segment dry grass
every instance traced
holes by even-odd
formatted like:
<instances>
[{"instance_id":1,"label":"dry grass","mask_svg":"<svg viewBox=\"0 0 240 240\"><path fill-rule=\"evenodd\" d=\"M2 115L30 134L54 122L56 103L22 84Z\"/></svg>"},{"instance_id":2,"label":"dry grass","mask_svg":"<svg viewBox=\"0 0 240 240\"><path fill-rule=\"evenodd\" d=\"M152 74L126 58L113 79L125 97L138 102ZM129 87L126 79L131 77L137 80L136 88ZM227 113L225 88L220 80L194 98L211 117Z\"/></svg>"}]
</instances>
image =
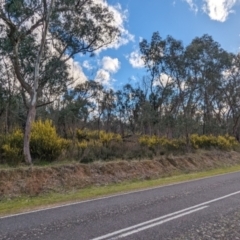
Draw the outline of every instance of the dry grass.
<instances>
[{"instance_id":1,"label":"dry grass","mask_svg":"<svg viewBox=\"0 0 240 240\"><path fill-rule=\"evenodd\" d=\"M237 165L229 167L225 167L204 171L186 174L181 174L178 172L170 173L174 175L170 177L164 177L157 179L147 180L125 181L121 183L110 184L103 186L93 186L81 189L82 190L74 190L68 191L64 193L54 193L54 192L42 194L42 195L31 197L27 196L23 196L12 199L5 199L0 202L0 216L3 216L11 214L24 212L48 207L52 207L57 205L70 203L77 202L88 199L92 199L110 195L123 193L132 191L137 190L144 189L178 183L212 176L222 174L238 171L240 171L240 165Z\"/></svg>"},{"instance_id":2,"label":"dry grass","mask_svg":"<svg viewBox=\"0 0 240 240\"><path fill-rule=\"evenodd\" d=\"M206 151L200 151L197 153L192 153L181 156L176 156L170 155L166 157L164 156L152 160L130 161L95 162L91 164L68 163L54 164L46 166L35 166L32 168L25 167L13 168L6 168L0 169L0 199L9 198L13 199L13 198L21 196L37 196L54 192L61 193L74 190L81 189L92 186L102 186L127 181L138 180L155 179L173 175L176 173L190 173L214 169L221 167L228 167L240 164L240 153L234 152Z\"/></svg>"}]
</instances>

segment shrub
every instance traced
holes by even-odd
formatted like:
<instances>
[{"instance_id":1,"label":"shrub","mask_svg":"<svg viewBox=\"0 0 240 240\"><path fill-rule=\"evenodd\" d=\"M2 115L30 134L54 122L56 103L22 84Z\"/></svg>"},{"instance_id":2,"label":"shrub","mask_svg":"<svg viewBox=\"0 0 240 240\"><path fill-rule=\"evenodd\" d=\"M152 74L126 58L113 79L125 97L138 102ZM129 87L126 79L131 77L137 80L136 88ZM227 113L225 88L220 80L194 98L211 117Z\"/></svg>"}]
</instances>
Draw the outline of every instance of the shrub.
<instances>
[{"instance_id":1,"label":"shrub","mask_svg":"<svg viewBox=\"0 0 240 240\"><path fill-rule=\"evenodd\" d=\"M231 149L236 149L234 148L239 147L239 143L236 139L236 138L227 134L227 135L224 136L224 137L228 142L229 146L230 144Z\"/></svg>"},{"instance_id":2,"label":"shrub","mask_svg":"<svg viewBox=\"0 0 240 240\"><path fill-rule=\"evenodd\" d=\"M160 142L160 138L156 137L155 135L153 136L143 135L145 136L141 136L139 139L139 143L144 146L149 146L147 147L152 148L158 146Z\"/></svg>"},{"instance_id":3,"label":"shrub","mask_svg":"<svg viewBox=\"0 0 240 240\"><path fill-rule=\"evenodd\" d=\"M234 137L227 135L223 136L203 135L200 136L196 134L192 134L190 138L191 145L193 149L203 148L205 149L216 148L222 150L230 150L234 149L238 146L239 146L238 142L236 141ZM160 150L165 151L185 151L186 147L186 141L183 139L168 139L165 137L150 136L144 135L139 138L139 142L142 146L146 146L154 153L155 153Z\"/></svg>"},{"instance_id":4,"label":"shrub","mask_svg":"<svg viewBox=\"0 0 240 240\"><path fill-rule=\"evenodd\" d=\"M33 158L33 160L38 159L49 161L52 161L58 158L63 151L65 149L69 146L69 142L66 140L58 136L55 128L50 120L42 121L41 120L33 123L31 131L30 147L30 151ZM23 161L23 132L18 129L12 133L7 136L4 141L1 148L3 158L5 162L12 165L16 165Z\"/></svg>"},{"instance_id":5,"label":"shrub","mask_svg":"<svg viewBox=\"0 0 240 240\"><path fill-rule=\"evenodd\" d=\"M122 141L121 135L120 134L110 133L112 132L107 133L107 132L102 130L100 131L90 131L86 129L80 130L79 128L76 133L77 138L79 142L89 141L87 142L93 141L97 141L104 145L104 146L108 146L110 142L115 141L119 142Z\"/></svg>"},{"instance_id":6,"label":"shrub","mask_svg":"<svg viewBox=\"0 0 240 240\"><path fill-rule=\"evenodd\" d=\"M17 165L23 161L23 134L21 130L20 129L16 129L12 134L7 135L5 139L2 142L1 153L2 151L2 156L5 162L10 165Z\"/></svg>"},{"instance_id":7,"label":"shrub","mask_svg":"<svg viewBox=\"0 0 240 240\"><path fill-rule=\"evenodd\" d=\"M142 146L146 146L155 153L160 150L160 152L169 151L181 151L185 150L186 144L186 142L182 139L167 139L166 137L162 137L160 138L156 136L149 136L145 135L139 138L139 142Z\"/></svg>"},{"instance_id":8,"label":"shrub","mask_svg":"<svg viewBox=\"0 0 240 240\"><path fill-rule=\"evenodd\" d=\"M55 128L50 120L42 121L40 120L33 123L31 133L30 147L31 153L33 158L38 159L42 159L48 161L52 161L57 159L65 149L67 149L69 145L69 142L65 139L61 138L58 136Z\"/></svg>"},{"instance_id":9,"label":"shrub","mask_svg":"<svg viewBox=\"0 0 240 240\"><path fill-rule=\"evenodd\" d=\"M208 149L212 147L223 150L231 150L238 146L238 143L234 137L228 135L222 136L204 135L198 136L200 135L194 134L192 135L191 135L190 139L192 147L196 149L201 148L203 148Z\"/></svg>"},{"instance_id":10,"label":"shrub","mask_svg":"<svg viewBox=\"0 0 240 240\"><path fill-rule=\"evenodd\" d=\"M167 151L185 151L186 147L186 141L182 139L173 139L169 140L165 138L165 139L162 140L162 144L163 146L166 150Z\"/></svg>"},{"instance_id":11,"label":"shrub","mask_svg":"<svg viewBox=\"0 0 240 240\"><path fill-rule=\"evenodd\" d=\"M96 130L92 131L85 129L81 130L79 128L76 132L77 139L78 141L77 145L78 151L78 156L82 162L90 162L96 159L101 159L106 160L115 158L119 155L117 150L121 148L120 144L116 147L116 143L121 143L122 139L120 135L111 132L101 131L103 130L99 131Z\"/></svg>"},{"instance_id":12,"label":"shrub","mask_svg":"<svg viewBox=\"0 0 240 240\"><path fill-rule=\"evenodd\" d=\"M109 147L109 144L113 141L121 142L122 140L121 136L119 134L109 133L108 133L104 131L100 131L99 135L99 139L102 144L107 147Z\"/></svg>"}]
</instances>

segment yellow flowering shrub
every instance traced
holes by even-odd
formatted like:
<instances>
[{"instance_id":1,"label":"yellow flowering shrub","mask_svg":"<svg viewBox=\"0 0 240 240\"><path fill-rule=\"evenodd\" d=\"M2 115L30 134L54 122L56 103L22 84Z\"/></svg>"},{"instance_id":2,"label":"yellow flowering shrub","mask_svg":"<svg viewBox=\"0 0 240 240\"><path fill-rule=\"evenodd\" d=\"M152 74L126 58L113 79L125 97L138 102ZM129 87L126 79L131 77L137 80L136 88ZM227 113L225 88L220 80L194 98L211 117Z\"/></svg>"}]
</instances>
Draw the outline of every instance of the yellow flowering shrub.
<instances>
[{"instance_id":1,"label":"yellow flowering shrub","mask_svg":"<svg viewBox=\"0 0 240 240\"><path fill-rule=\"evenodd\" d=\"M186 141L182 139L172 139L170 140L165 138L165 139L162 140L162 146L166 148L166 149L170 151L173 150L177 150L175 151L182 150L186 147Z\"/></svg>"},{"instance_id":2,"label":"yellow flowering shrub","mask_svg":"<svg viewBox=\"0 0 240 240\"><path fill-rule=\"evenodd\" d=\"M104 131L100 131L99 135L99 139L101 143L105 146L108 146L110 142L114 140L120 142L122 140L120 135L119 134L115 134L110 132L111 133L108 133Z\"/></svg>"},{"instance_id":3,"label":"yellow flowering shrub","mask_svg":"<svg viewBox=\"0 0 240 240\"><path fill-rule=\"evenodd\" d=\"M112 132L107 133L107 132L102 130L100 131L94 130L96 131L90 131L86 129L80 130L79 128L76 133L77 138L80 143L84 142L85 145L90 146L98 145L98 146L102 145L104 146L108 146L111 141L115 141L120 142L122 141L121 135L120 134L110 133Z\"/></svg>"},{"instance_id":4,"label":"yellow flowering shrub","mask_svg":"<svg viewBox=\"0 0 240 240\"><path fill-rule=\"evenodd\" d=\"M3 158L6 162L7 163L11 165L16 165L23 161L23 134L21 130L20 129L16 129L12 134L7 135L4 141L3 140L3 145L1 146L1 150Z\"/></svg>"},{"instance_id":5,"label":"yellow flowering shrub","mask_svg":"<svg viewBox=\"0 0 240 240\"><path fill-rule=\"evenodd\" d=\"M139 142L141 145L151 147L149 148L156 147L160 143L162 142L160 141L164 139L161 139L155 136L156 135L152 136L144 135L139 138Z\"/></svg>"},{"instance_id":6,"label":"yellow flowering shrub","mask_svg":"<svg viewBox=\"0 0 240 240\"><path fill-rule=\"evenodd\" d=\"M217 148L223 150L229 150L233 149L239 144L234 137L227 135L223 136L203 135L199 136L198 134L194 134L189 137L191 138L190 139L191 145L194 149L203 148L207 149L212 147ZM172 150L183 150L186 146L186 141L183 139L168 139L165 137L150 136L144 135L139 138L139 143L144 146L146 146L151 149L153 150L157 148L160 148L171 151Z\"/></svg>"},{"instance_id":7,"label":"yellow flowering shrub","mask_svg":"<svg viewBox=\"0 0 240 240\"><path fill-rule=\"evenodd\" d=\"M146 146L151 149L153 150L157 148L159 148L164 149L169 151L174 150L178 151L179 150L184 150L182 149L186 146L186 142L182 139L168 139L165 137L150 136L144 135L139 138L139 143L144 146Z\"/></svg>"},{"instance_id":8,"label":"yellow flowering shrub","mask_svg":"<svg viewBox=\"0 0 240 240\"><path fill-rule=\"evenodd\" d=\"M116 134L111 132L107 132L102 130L101 131L95 130L82 129L78 129L76 132L77 139L78 141L77 145L78 151L78 158L80 158L81 162L82 162L86 163L91 162L97 159L108 159L113 158L117 155L116 149L120 149L121 147L120 142L122 142L122 138L120 134Z\"/></svg>"},{"instance_id":9,"label":"yellow flowering shrub","mask_svg":"<svg viewBox=\"0 0 240 240\"><path fill-rule=\"evenodd\" d=\"M192 135L191 135L190 139L192 147L196 149L201 148L209 148L214 147L223 150L230 150L235 148L238 144L237 140L233 137L228 135L222 136L204 135L198 136L200 135L194 134Z\"/></svg>"},{"instance_id":10,"label":"yellow flowering shrub","mask_svg":"<svg viewBox=\"0 0 240 240\"><path fill-rule=\"evenodd\" d=\"M33 123L31 131L30 148L33 158L42 159L49 161L52 161L57 159L65 149L67 149L69 145L69 141L58 136L55 128L50 120L42 121L40 120Z\"/></svg>"},{"instance_id":11,"label":"yellow flowering shrub","mask_svg":"<svg viewBox=\"0 0 240 240\"><path fill-rule=\"evenodd\" d=\"M229 143L232 147L233 148L237 147L238 145L239 147L239 143L236 139L236 138L227 134L223 137L229 142Z\"/></svg>"}]
</instances>

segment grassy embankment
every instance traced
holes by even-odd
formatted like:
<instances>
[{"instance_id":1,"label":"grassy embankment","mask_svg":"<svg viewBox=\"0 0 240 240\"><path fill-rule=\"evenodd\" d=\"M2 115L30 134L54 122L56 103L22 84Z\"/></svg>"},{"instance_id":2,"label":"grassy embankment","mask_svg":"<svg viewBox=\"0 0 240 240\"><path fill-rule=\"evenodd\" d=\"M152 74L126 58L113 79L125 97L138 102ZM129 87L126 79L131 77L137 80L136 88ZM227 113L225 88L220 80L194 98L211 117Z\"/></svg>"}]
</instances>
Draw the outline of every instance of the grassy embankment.
<instances>
[{"instance_id":1,"label":"grassy embankment","mask_svg":"<svg viewBox=\"0 0 240 240\"><path fill-rule=\"evenodd\" d=\"M58 137L55 129L49 121L43 122L39 121L32 139L34 148L33 154L38 161L40 165L36 164L31 168L22 165L23 158L22 153L22 143L23 133L19 131L9 135L4 141L1 150L2 163L7 163L12 166L17 166L16 168L5 165L0 166L0 215L15 213L39 208L52 205L84 200L125 192L180 182L240 170L240 157L239 144L232 136L191 135L191 143L192 151L186 153L186 142L182 139L168 139L164 137L148 136L135 137L124 142L120 135L111 133L91 131L77 131L78 141L74 142ZM61 162L60 158L69 159L70 155L76 161ZM63 146L68 146L67 150L61 151ZM61 154L71 154L67 157ZM42 158L47 162L45 166ZM74 153L78 154L73 157ZM51 137L47 134L51 133Z\"/></svg>"},{"instance_id":2,"label":"grassy embankment","mask_svg":"<svg viewBox=\"0 0 240 240\"><path fill-rule=\"evenodd\" d=\"M23 196L12 199L4 199L0 201L0 216L23 212L33 210L69 203L91 199L122 193L143 189L162 186L166 185L179 183L192 180L223 174L240 171L240 165L234 165L236 166L225 167L204 171L185 174L175 173L175 176L165 177L161 178L152 180L145 180L127 181L120 183L115 184L111 184L104 186L93 186L78 190L66 192L67 193L50 193L32 197L27 196Z\"/></svg>"}]
</instances>

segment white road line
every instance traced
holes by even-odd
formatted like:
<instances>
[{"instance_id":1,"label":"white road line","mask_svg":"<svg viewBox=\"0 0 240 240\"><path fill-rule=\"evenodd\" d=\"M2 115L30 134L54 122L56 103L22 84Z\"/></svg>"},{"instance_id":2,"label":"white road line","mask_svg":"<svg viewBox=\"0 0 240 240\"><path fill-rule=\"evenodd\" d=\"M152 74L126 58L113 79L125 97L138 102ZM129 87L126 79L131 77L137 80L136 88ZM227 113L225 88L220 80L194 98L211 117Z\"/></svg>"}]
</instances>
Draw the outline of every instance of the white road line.
<instances>
[{"instance_id":1,"label":"white road line","mask_svg":"<svg viewBox=\"0 0 240 240\"><path fill-rule=\"evenodd\" d=\"M187 211L192 209L196 207L194 206L189 208L188 208L178 211L162 216L148 221L143 222L139 224L134 225L130 227L125 228L111 233L104 235L90 240L100 240L105 239L109 237L111 237L115 235L120 234L127 231L132 230L136 228L142 227L143 226L163 219L166 218L179 214L180 214ZM208 206L204 206L204 208L206 207Z\"/></svg>"},{"instance_id":2,"label":"white road line","mask_svg":"<svg viewBox=\"0 0 240 240\"><path fill-rule=\"evenodd\" d=\"M114 240L129 236L130 235L137 233L141 231L143 231L150 228L163 224L167 222L190 214L204 209L208 207L209 206L204 206L200 208L199 208L186 212L183 213L172 217L170 218L165 219L161 221L148 225L141 228L139 228L135 230L125 233L116 237L110 239L110 240Z\"/></svg>"},{"instance_id":3,"label":"white road line","mask_svg":"<svg viewBox=\"0 0 240 240\"><path fill-rule=\"evenodd\" d=\"M197 181L199 181L216 177L221 176L228 175L236 173L239 173L239 171L233 171L235 172L220 174L208 177L206 177L190 180L180 182L169 184L164 185L155 187L132 191L118 194L111 195L103 197L96 198L88 200L70 203L64 204L59 205L51 207L47 207L35 210L25 212L14 214L9 215L0 217L0 219L2 219L24 215L30 214L38 212L45 211L53 209L61 208L75 205L80 204L96 201L112 198L126 195L143 192L146 191L150 191L156 189L167 187L189 183Z\"/></svg>"},{"instance_id":4,"label":"white road line","mask_svg":"<svg viewBox=\"0 0 240 240\"><path fill-rule=\"evenodd\" d=\"M93 239L91 240L100 240L105 239L124 232L140 227L144 225L152 223L168 217L170 217L177 214L201 207L205 205L207 205L211 203L225 199L235 195L240 194L240 191L238 191L233 193L214 199L198 204L188 208L183 209L179 211L162 216L158 218L153 219L139 224L131 226L131 227L126 228L110 233L107 234Z\"/></svg>"}]
</instances>

